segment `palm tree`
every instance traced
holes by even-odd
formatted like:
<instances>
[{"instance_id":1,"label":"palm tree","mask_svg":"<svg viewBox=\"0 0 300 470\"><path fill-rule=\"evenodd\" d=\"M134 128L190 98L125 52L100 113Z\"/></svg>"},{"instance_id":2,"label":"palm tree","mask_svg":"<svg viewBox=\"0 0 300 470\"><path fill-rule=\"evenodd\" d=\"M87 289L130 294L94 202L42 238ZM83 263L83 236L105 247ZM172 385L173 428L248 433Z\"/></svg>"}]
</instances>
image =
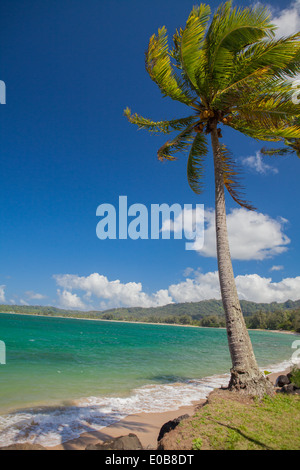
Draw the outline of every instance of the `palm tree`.
<instances>
[{"instance_id":1,"label":"palm tree","mask_svg":"<svg viewBox=\"0 0 300 470\"><path fill-rule=\"evenodd\" d=\"M229 385L230 390L237 390L251 395L262 396L266 393L272 393L272 388L258 368L239 302L231 261L226 222L225 187L236 203L250 210L255 210L241 195L238 178L239 174L230 151L220 140L222 136L219 124L225 125L255 139L273 141L300 138L300 128L292 123L298 112L291 99L292 91L288 78L296 75L300 69L300 33L286 38L275 39L276 27L272 24L267 10L260 6L252 8L232 8L232 1L220 5L211 18L210 6L204 4L194 7L188 18L185 28L177 30L173 37L173 48L169 51L166 27L159 28L157 35L151 36L146 55L146 69L163 94L188 106L191 114L183 118L156 122L131 112L128 107L124 112L129 121L142 129L168 134L174 131L179 131L175 138L166 142L158 151L158 159L163 160L174 160L177 152L188 150L187 175L189 185L195 193L201 194L204 162L208 154L207 135L211 138L215 176L215 210L218 266L222 300L225 313L227 333L232 362L231 377Z\"/></svg>"}]
</instances>

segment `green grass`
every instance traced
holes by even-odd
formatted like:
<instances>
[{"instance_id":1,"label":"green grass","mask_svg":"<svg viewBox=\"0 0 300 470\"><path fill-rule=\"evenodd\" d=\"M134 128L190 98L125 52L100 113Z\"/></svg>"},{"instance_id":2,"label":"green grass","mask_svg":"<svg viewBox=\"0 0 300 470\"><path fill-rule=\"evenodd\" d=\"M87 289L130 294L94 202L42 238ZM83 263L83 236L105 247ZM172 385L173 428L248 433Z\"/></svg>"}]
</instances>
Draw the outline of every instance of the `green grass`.
<instances>
[{"instance_id":1,"label":"green grass","mask_svg":"<svg viewBox=\"0 0 300 470\"><path fill-rule=\"evenodd\" d=\"M296 366L292 371L291 380L291 382L295 384L299 389L300 387L300 368L299 370Z\"/></svg>"},{"instance_id":2,"label":"green grass","mask_svg":"<svg viewBox=\"0 0 300 470\"><path fill-rule=\"evenodd\" d=\"M195 438L193 441L193 445L192 449L195 450L201 450L203 443L203 442L201 438Z\"/></svg>"},{"instance_id":3,"label":"green grass","mask_svg":"<svg viewBox=\"0 0 300 470\"><path fill-rule=\"evenodd\" d=\"M204 450L295 450L300 450L300 396L278 394L273 398L267 397L261 402L241 397L226 391L211 394L208 404L203 407L191 418L182 422L180 427L175 429L176 440L180 439L180 449ZM171 435L168 440L172 448L176 449L176 443L173 448Z\"/></svg>"}]
</instances>

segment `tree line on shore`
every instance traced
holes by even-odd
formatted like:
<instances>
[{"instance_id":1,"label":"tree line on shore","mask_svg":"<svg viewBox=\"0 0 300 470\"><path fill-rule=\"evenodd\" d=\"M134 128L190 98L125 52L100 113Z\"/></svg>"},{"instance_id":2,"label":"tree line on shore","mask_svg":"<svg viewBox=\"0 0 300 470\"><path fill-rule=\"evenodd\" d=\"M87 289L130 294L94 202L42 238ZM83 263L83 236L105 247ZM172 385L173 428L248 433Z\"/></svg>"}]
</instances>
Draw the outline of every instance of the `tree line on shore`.
<instances>
[{"instance_id":1,"label":"tree line on shore","mask_svg":"<svg viewBox=\"0 0 300 470\"><path fill-rule=\"evenodd\" d=\"M221 300L214 299L205 301L176 304L171 304L159 307L143 308L139 307L110 309L106 311L91 311L65 310L49 306L32 306L0 305L0 312L5 313L16 313L23 314L42 315L52 317L70 317L86 319L94 319L137 322L173 324L221 328L225 327L225 318ZM300 301L289 301L282 303L258 303L247 301L241 301L242 308L247 328L252 329L280 330L300 332Z\"/></svg>"},{"instance_id":2,"label":"tree line on shore","mask_svg":"<svg viewBox=\"0 0 300 470\"><path fill-rule=\"evenodd\" d=\"M252 329L279 330L300 332L300 309L296 310L292 310L272 312L266 312L260 311L245 318L247 328ZM148 323L160 323L186 325L205 327L224 328L226 327L224 315L208 315L201 319L197 320L188 314L180 315L170 315L166 317L161 317L157 315L151 315L139 319L135 316L125 315L115 315L112 313L104 313L101 318L107 320L132 321L142 321Z\"/></svg>"}]
</instances>

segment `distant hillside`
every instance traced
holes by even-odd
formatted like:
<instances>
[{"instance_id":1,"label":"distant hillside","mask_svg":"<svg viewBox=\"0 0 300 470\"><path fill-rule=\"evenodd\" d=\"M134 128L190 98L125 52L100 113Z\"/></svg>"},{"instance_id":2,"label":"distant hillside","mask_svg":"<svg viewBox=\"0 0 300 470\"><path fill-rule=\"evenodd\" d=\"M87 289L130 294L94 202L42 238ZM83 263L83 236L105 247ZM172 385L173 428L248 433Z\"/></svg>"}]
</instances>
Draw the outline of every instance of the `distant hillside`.
<instances>
[{"instance_id":1,"label":"distant hillside","mask_svg":"<svg viewBox=\"0 0 300 470\"><path fill-rule=\"evenodd\" d=\"M197 302L170 304L160 307L143 308L139 307L125 308L118 308L101 311L92 311L66 310L48 306L29 306L7 305L0 305L0 313L14 313L53 316L85 318L96 318L135 321L151 321L151 319L160 319L160 323L164 319L188 316L193 320L198 321L210 316L223 316L224 312L221 300L214 299ZM271 302L273 303L258 303L242 300L241 305L243 313L246 318L258 313L273 313L300 309L300 300L294 301L289 300L283 303Z\"/></svg>"},{"instance_id":2,"label":"distant hillside","mask_svg":"<svg viewBox=\"0 0 300 470\"><path fill-rule=\"evenodd\" d=\"M142 320L144 317L155 316L161 317L189 315L195 320L200 320L206 316L224 315L222 301L213 299L197 302L170 304L160 307L142 308L138 307L128 308L119 308L103 311L101 315L106 317L113 316L114 318L125 319L133 318ZM258 303L242 300L241 305L244 316L247 317L259 312L263 312L265 313L299 309L300 307L300 300L294 301L289 300L283 303L271 302L273 303ZM93 314L98 312L89 312Z\"/></svg>"},{"instance_id":3,"label":"distant hillside","mask_svg":"<svg viewBox=\"0 0 300 470\"><path fill-rule=\"evenodd\" d=\"M0 304L0 313L17 313L21 314L42 315L51 316L76 317L89 318L91 312L88 312L76 310L70 310L60 309L55 307L49 306L30 306L8 305ZM99 311L97 314L98 317L103 313Z\"/></svg>"},{"instance_id":4,"label":"distant hillside","mask_svg":"<svg viewBox=\"0 0 300 470\"><path fill-rule=\"evenodd\" d=\"M206 327L225 327L225 320L223 308L221 300L207 300L203 301L187 303L171 304L160 307L144 308L137 307L127 308L117 308L104 311L93 311L65 310L49 306L32 306L0 305L0 313L15 313L20 314L43 315L51 317L72 317L86 319L96 319L138 322L188 325ZM283 330L300 332L300 300L294 301L289 301L282 303L273 302L271 303L258 303L246 301L241 301L241 305L245 319L247 327L253 329Z\"/></svg>"}]
</instances>

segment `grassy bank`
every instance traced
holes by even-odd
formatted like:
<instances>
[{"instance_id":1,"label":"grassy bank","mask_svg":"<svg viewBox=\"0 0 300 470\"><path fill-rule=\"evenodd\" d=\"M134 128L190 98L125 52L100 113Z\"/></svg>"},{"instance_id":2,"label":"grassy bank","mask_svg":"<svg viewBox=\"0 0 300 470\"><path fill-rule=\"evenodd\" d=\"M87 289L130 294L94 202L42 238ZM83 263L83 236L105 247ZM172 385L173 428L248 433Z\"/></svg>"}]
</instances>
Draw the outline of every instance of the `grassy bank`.
<instances>
[{"instance_id":1,"label":"grassy bank","mask_svg":"<svg viewBox=\"0 0 300 470\"><path fill-rule=\"evenodd\" d=\"M165 450L279 450L300 450L300 395L292 395L277 394L274 398L267 397L260 403L256 401L225 390L217 390L210 395L207 404L200 408L194 416L181 422L176 429L166 435L162 441Z\"/></svg>"}]
</instances>

